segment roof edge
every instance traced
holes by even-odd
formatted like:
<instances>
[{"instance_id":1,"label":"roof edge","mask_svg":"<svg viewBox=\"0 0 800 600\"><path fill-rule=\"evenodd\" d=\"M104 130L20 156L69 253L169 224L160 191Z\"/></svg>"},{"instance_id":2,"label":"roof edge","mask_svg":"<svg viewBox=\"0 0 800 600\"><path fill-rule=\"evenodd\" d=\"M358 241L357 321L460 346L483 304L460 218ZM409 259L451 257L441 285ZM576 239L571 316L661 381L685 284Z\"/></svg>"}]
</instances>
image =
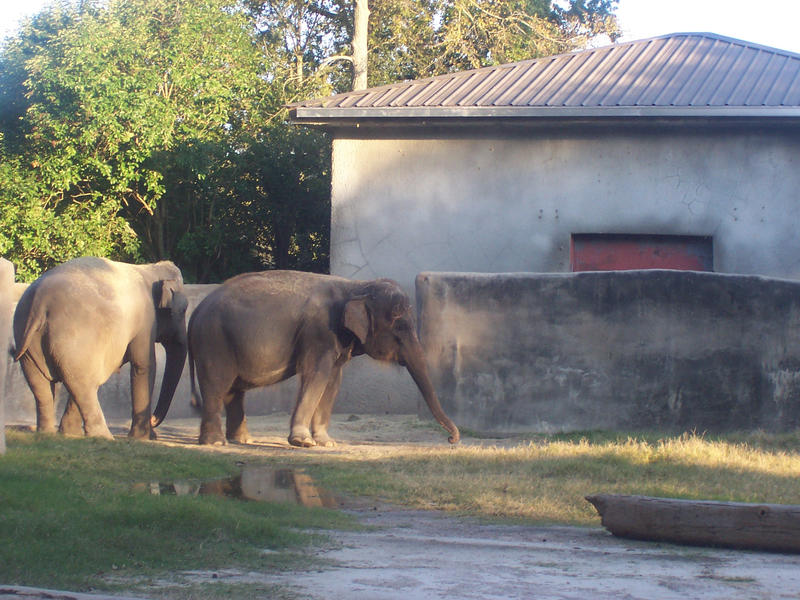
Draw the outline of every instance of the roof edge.
<instances>
[{"instance_id":1,"label":"roof edge","mask_svg":"<svg viewBox=\"0 0 800 600\"><path fill-rule=\"evenodd\" d=\"M474 119L497 118L517 119L576 118L679 118L692 117L707 118L800 118L800 107L752 106L672 106L668 107L656 106L544 107L533 106L497 107L424 107L342 108L296 107L290 109L290 120L295 123L313 122L318 125L335 124L344 120L385 118L400 119Z\"/></svg>"}]
</instances>

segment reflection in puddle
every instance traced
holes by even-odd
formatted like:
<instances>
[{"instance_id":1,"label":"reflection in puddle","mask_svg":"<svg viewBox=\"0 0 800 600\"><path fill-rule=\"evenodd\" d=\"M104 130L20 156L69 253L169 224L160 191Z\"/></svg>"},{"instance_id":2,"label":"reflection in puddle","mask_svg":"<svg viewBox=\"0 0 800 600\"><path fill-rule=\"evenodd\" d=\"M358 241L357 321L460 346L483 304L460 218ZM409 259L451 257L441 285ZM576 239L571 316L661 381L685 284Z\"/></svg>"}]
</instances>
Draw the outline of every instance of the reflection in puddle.
<instances>
[{"instance_id":1,"label":"reflection in puddle","mask_svg":"<svg viewBox=\"0 0 800 600\"><path fill-rule=\"evenodd\" d=\"M213 495L258 501L295 503L307 507L321 507L336 508L339 504L335 496L316 486L310 476L302 471L288 468L279 469L263 467L249 467L245 466L241 474L235 477L207 482L178 481L173 483L153 482L146 484L138 484L133 487L141 491L147 491L155 495Z\"/></svg>"}]
</instances>

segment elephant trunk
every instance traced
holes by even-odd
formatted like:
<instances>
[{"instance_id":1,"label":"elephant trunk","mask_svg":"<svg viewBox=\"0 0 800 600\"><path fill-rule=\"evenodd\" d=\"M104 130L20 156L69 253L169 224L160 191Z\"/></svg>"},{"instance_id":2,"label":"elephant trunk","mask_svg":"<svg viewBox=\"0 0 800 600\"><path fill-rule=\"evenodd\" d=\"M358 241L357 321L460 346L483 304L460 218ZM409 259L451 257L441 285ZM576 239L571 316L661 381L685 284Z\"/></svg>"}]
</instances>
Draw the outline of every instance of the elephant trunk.
<instances>
[{"instance_id":1,"label":"elephant trunk","mask_svg":"<svg viewBox=\"0 0 800 600\"><path fill-rule=\"evenodd\" d=\"M187 354L187 344L183 341L164 344L166 355L166 361L159 398L155 409L151 418L151 426L155 428L163 421L170 407L174 395L182 374Z\"/></svg>"},{"instance_id":2,"label":"elephant trunk","mask_svg":"<svg viewBox=\"0 0 800 600\"><path fill-rule=\"evenodd\" d=\"M404 352L402 352L402 358L409 373L419 389L430 411L438 423L450 433L448 440L452 445L460 441L460 433L457 427L445 413L441 406L430 378L422 347L415 335L412 340L404 344Z\"/></svg>"}]
</instances>

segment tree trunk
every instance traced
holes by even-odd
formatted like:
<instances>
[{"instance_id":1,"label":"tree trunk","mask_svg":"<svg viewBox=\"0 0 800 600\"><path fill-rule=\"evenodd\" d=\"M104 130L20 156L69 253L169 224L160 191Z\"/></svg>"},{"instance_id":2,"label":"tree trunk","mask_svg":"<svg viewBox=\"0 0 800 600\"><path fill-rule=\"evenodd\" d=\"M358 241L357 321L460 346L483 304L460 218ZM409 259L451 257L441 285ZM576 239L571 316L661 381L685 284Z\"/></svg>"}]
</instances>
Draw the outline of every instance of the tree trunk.
<instances>
[{"instance_id":1,"label":"tree trunk","mask_svg":"<svg viewBox=\"0 0 800 600\"><path fill-rule=\"evenodd\" d=\"M368 24L369 13L368 0L355 0L354 27L354 32L352 45L353 49L353 63L354 69L353 86L353 90L362 90L367 88Z\"/></svg>"},{"instance_id":2,"label":"tree trunk","mask_svg":"<svg viewBox=\"0 0 800 600\"><path fill-rule=\"evenodd\" d=\"M602 523L614 536L651 541L662 541L695 545L788 552L800 552L800 505L782 505L680 500L676 499L604 494L586 497L597 509L602 518Z\"/></svg>"}]
</instances>

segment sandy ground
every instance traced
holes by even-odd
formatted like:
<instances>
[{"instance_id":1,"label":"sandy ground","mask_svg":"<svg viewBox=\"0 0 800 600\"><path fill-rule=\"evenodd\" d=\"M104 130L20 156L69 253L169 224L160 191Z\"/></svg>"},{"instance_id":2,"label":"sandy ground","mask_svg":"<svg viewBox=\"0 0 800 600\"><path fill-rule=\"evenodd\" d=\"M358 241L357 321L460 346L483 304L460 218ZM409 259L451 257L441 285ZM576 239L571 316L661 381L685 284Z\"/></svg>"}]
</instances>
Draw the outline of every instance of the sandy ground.
<instances>
[{"instance_id":1,"label":"sandy ground","mask_svg":"<svg viewBox=\"0 0 800 600\"><path fill-rule=\"evenodd\" d=\"M520 526L489 524L434 512L410 511L372 504L354 503L346 508L369 528L356 532L333 532L334 545L314 552L333 566L324 570L271 574L230 571L185 573L186 581L239 583L256 582L277 584L296 592L302 599L434 600L448 598L471 599L645 599L649 600L692 599L746 600L759 599L800 599L800 556L794 555L715 549L633 541L613 537L599 526L592 528ZM215 451L244 453L257 452L323 452L362 453L385 452L396 446L446 444L445 433L420 425L416 418L405 416L336 416L331 431L340 443L335 449L293 450L286 442L288 415L249 418L254 443L247 446L226 446ZM198 420L167 420L159 429L160 444L196 445ZM0 599L56 599L97 600L96 596L0 586ZM465 444L510 444L513 440L465 440ZM118 424L111 430L123 436L125 427Z\"/></svg>"}]
</instances>

